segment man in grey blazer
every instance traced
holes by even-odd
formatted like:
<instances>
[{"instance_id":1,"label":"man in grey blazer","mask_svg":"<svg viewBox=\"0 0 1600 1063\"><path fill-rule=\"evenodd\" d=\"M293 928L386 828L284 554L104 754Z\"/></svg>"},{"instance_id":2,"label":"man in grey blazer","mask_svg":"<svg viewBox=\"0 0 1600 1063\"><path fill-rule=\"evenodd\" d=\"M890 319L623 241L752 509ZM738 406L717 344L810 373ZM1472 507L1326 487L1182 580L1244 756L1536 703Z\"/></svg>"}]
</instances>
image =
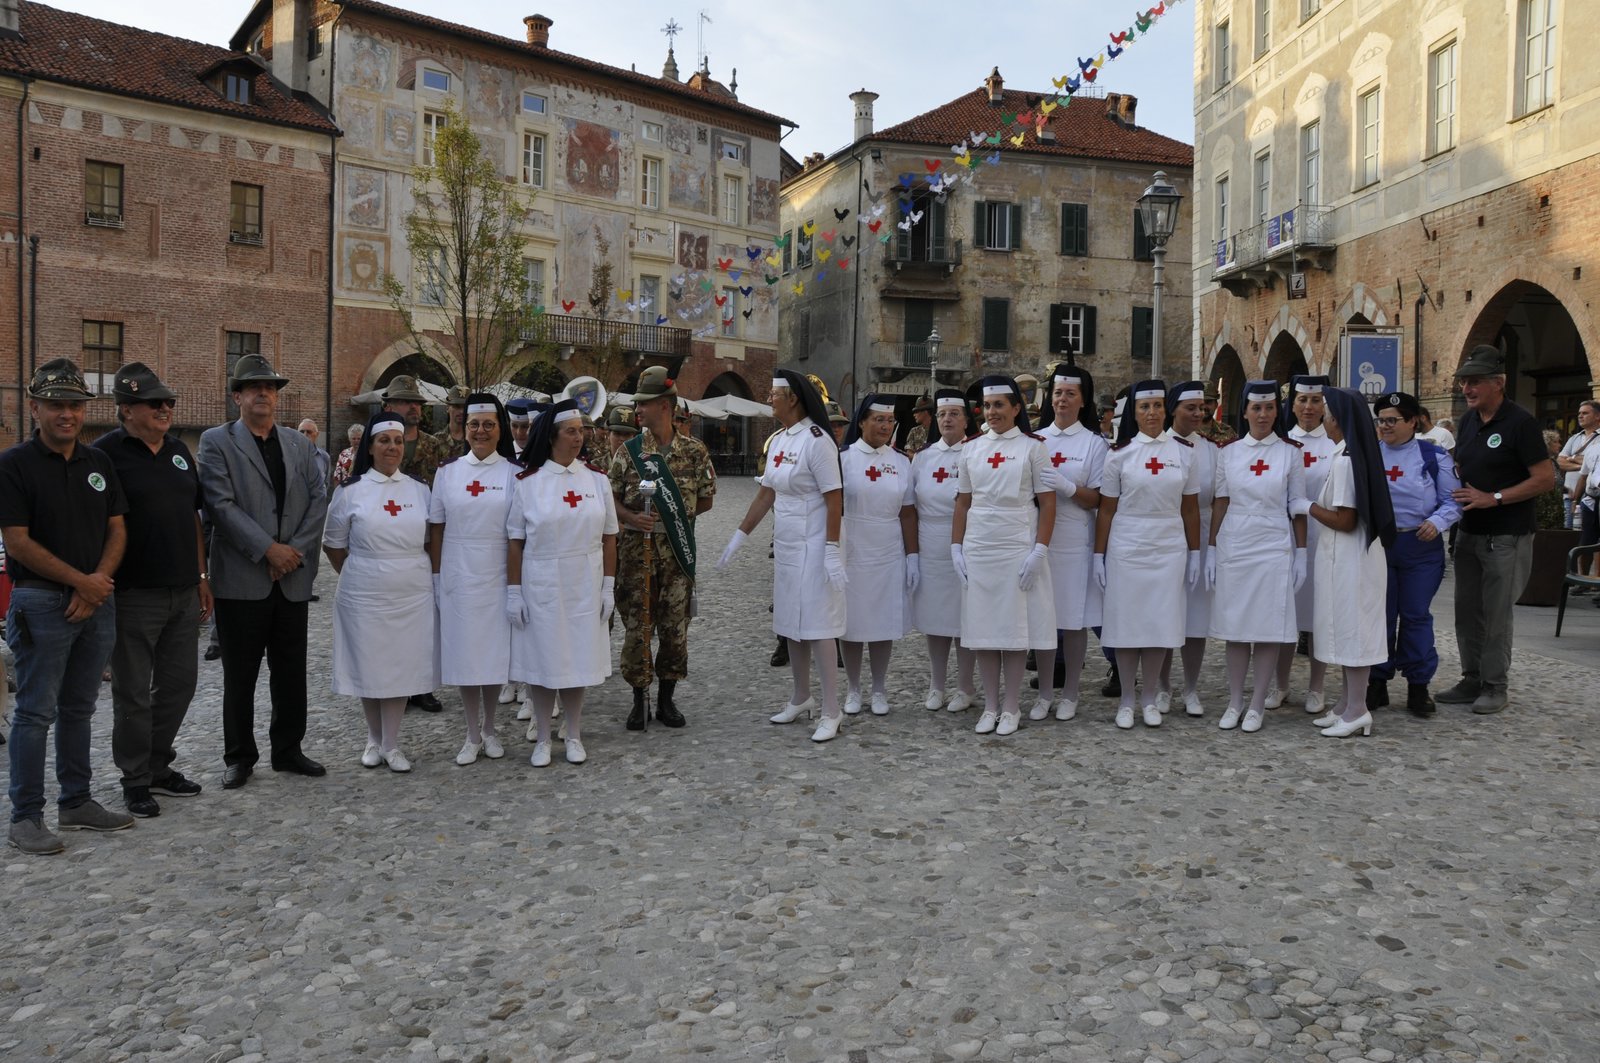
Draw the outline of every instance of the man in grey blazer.
<instances>
[{"instance_id":1,"label":"man in grey blazer","mask_svg":"<svg viewBox=\"0 0 1600 1063\"><path fill-rule=\"evenodd\" d=\"M259 757L254 732L254 697L263 654L269 666L272 714L269 732L273 770L313 776L325 775L325 768L301 752L307 721L306 672L308 613L328 502L326 480L318 470L313 444L298 432L275 424L280 389L288 382L260 355L246 355L237 361L228 385L240 413L239 420L207 430L201 438L197 461L206 507L213 529L209 566L224 672L224 789L245 786Z\"/></svg>"}]
</instances>

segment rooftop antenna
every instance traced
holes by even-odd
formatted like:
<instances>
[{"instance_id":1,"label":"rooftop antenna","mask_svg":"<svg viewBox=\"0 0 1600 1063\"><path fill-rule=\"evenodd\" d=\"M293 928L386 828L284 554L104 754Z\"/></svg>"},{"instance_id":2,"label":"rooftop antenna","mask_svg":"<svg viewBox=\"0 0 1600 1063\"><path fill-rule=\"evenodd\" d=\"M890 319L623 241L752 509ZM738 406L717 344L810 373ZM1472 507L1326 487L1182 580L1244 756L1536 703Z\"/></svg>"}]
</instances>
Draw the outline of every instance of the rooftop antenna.
<instances>
[{"instance_id":1,"label":"rooftop antenna","mask_svg":"<svg viewBox=\"0 0 1600 1063\"><path fill-rule=\"evenodd\" d=\"M712 22L707 9L702 9L698 12L697 29L697 57L700 61L702 70L708 67L708 57L705 52L704 45L704 27Z\"/></svg>"}]
</instances>

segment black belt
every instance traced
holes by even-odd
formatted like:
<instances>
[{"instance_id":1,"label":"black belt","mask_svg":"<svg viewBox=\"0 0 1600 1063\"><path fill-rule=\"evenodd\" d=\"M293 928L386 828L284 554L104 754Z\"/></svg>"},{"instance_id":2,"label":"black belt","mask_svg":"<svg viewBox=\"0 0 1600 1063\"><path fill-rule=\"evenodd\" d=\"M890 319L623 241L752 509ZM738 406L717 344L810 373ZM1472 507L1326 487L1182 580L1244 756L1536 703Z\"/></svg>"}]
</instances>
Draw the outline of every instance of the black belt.
<instances>
[{"instance_id":1,"label":"black belt","mask_svg":"<svg viewBox=\"0 0 1600 1063\"><path fill-rule=\"evenodd\" d=\"M12 581L15 588L26 589L32 589L61 592L67 589L64 585L51 581L36 579L17 579Z\"/></svg>"}]
</instances>

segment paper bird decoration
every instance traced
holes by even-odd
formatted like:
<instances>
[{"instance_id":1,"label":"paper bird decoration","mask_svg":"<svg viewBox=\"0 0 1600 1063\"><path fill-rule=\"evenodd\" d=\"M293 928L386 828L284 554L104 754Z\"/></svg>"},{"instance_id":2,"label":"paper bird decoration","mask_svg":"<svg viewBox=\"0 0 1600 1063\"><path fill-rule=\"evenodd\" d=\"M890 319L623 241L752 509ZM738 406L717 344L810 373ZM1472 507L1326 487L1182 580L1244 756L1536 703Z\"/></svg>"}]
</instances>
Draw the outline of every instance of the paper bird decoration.
<instances>
[{"instance_id":1,"label":"paper bird decoration","mask_svg":"<svg viewBox=\"0 0 1600 1063\"><path fill-rule=\"evenodd\" d=\"M570 314L577 304L576 301L572 301L562 300L561 304L564 312Z\"/></svg>"},{"instance_id":2,"label":"paper bird decoration","mask_svg":"<svg viewBox=\"0 0 1600 1063\"><path fill-rule=\"evenodd\" d=\"M836 208L833 212L836 220L843 222L850 213L849 208L840 209Z\"/></svg>"}]
</instances>

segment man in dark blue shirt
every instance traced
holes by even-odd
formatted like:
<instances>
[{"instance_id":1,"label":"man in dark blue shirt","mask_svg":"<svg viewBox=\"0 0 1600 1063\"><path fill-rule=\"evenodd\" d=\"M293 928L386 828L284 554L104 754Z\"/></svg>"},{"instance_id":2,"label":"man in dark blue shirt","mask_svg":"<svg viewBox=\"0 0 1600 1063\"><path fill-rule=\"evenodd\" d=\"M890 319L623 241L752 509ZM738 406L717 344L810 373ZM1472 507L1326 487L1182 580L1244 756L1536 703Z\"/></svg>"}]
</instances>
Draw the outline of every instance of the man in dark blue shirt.
<instances>
[{"instance_id":1,"label":"man in dark blue shirt","mask_svg":"<svg viewBox=\"0 0 1600 1063\"><path fill-rule=\"evenodd\" d=\"M114 574L124 553L126 504L114 467L104 453L78 443L90 394L79 367L65 358L48 361L35 372L28 389L31 413L38 426L32 437L0 454L0 531L5 541L8 574L14 586L5 632L16 661L17 693L9 747L11 817L8 844L26 853L40 855L62 852L63 842L43 825L45 756L51 727L56 729L56 771L60 786L58 821L60 830L115 831L133 826L133 816L108 811L91 798L91 722L101 678L115 638Z\"/></svg>"},{"instance_id":2,"label":"man in dark blue shirt","mask_svg":"<svg viewBox=\"0 0 1600 1063\"><path fill-rule=\"evenodd\" d=\"M129 812L141 818L159 815L161 809L152 792L180 798L197 795L202 788L171 767L176 757L174 744L196 688L198 624L211 616L212 605L199 512L204 504L193 454L171 430L177 397L144 363L133 362L116 371L113 391L122 425L93 444L111 459L128 500L127 547L116 575L116 644L112 654L113 758L122 772L124 799Z\"/></svg>"}]
</instances>

